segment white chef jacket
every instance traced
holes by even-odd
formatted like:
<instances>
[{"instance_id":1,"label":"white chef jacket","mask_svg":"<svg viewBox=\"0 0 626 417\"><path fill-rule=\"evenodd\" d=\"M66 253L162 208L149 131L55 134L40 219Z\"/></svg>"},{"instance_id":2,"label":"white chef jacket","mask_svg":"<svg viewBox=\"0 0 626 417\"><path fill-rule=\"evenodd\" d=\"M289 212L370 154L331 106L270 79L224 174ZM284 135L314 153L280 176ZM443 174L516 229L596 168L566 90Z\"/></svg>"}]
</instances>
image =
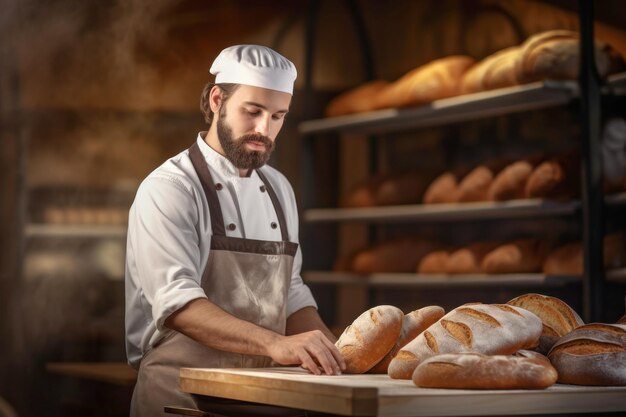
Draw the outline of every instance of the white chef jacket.
<instances>
[{"instance_id":1,"label":"white chef jacket","mask_svg":"<svg viewBox=\"0 0 626 417\"><path fill-rule=\"evenodd\" d=\"M129 213L126 261L126 350L129 364L137 368L144 354L171 331L163 326L167 317L195 298L207 298L199 284L208 258L212 233L209 208L200 182L191 162L187 149L167 161L150 174L140 185ZM200 132L197 139L199 147L208 164L214 182L223 186L217 193L222 208L226 236L273 241L282 241L280 227L275 210L268 193L261 191L262 181L254 170L249 177L240 178L238 169L226 158L208 146L202 138L207 132ZM287 179L275 169L266 165L261 169L273 187L286 217L289 241L298 243L298 215L294 193ZM287 316L307 306L317 307L310 291L301 278L302 253L299 247L294 259L292 276L287 303ZM229 279L225 276L212 279ZM272 222L279 226L272 228Z\"/></svg>"}]
</instances>

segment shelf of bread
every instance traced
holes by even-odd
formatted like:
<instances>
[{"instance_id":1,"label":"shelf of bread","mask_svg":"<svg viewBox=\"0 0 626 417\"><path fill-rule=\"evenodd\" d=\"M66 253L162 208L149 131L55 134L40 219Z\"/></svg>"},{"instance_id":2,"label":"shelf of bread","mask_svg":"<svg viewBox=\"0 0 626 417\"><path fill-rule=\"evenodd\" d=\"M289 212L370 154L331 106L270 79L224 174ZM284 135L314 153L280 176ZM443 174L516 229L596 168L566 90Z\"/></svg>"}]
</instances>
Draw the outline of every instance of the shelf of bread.
<instances>
[{"instance_id":1,"label":"shelf of bread","mask_svg":"<svg viewBox=\"0 0 626 417\"><path fill-rule=\"evenodd\" d=\"M369 222L412 221L456 221L513 218L535 218L541 216L552 216L571 215L581 208L580 200L564 201L553 201L541 199L520 199L497 202L481 202L403 205L359 208L323 208L306 210L303 214L303 220L307 222L354 222L365 221ZM626 193L620 193L605 197L606 204L610 206L626 204Z\"/></svg>"},{"instance_id":2,"label":"shelf of bread","mask_svg":"<svg viewBox=\"0 0 626 417\"><path fill-rule=\"evenodd\" d=\"M538 273L506 274L464 274L460 275L444 274L392 273L357 274L346 272L316 271L308 271L303 273L303 278L306 283L313 284L341 284L375 286L420 286L438 287L469 286L482 286L486 287L506 285L511 286L548 286L559 287L575 282L582 282L582 278L578 276L557 276Z\"/></svg>"},{"instance_id":3,"label":"shelf of bread","mask_svg":"<svg viewBox=\"0 0 626 417\"><path fill-rule=\"evenodd\" d=\"M25 236L28 238L126 238L127 230L127 225L87 224L56 224L32 223L25 226Z\"/></svg>"}]
</instances>

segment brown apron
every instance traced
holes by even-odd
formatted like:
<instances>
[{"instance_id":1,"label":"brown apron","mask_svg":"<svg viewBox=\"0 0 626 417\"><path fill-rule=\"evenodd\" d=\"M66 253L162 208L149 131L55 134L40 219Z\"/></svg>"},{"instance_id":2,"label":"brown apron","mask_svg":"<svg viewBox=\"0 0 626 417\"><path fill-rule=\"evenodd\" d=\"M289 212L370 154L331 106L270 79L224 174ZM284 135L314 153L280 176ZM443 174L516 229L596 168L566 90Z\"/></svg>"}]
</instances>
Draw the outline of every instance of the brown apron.
<instances>
[{"instance_id":1,"label":"brown apron","mask_svg":"<svg viewBox=\"0 0 626 417\"><path fill-rule=\"evenodd\" d=\"M216 188L203 155L196 142L189 150L191 161L200 180L209 206L212 228L211 248L201 281L201 285L209 300L234 316L281 334L285 334L286 320L286 303L291 280L293 259L298 247L297 243L289 242L284 214L274 191L264 175L257 170L276 211L282 235L282 241L265 241L231 237L226 236L222 214ZM163 406L180 406L188 408L198 408L197 399L179 390L179 368L184 367L221 368L266 367L271 365L271 358L223 351L207 347L178 332L173 331L143 356L131 404L131 417L152 417L164 415ZM202 409L230 415L252 415L257 411L248 409L244 403L216 398L202 401ZM269 406L254 406L273 410L268 415L279 415L282 410ZM290 410L292 415L305 415L295 410Z\"/></svg>"}]
</instances>

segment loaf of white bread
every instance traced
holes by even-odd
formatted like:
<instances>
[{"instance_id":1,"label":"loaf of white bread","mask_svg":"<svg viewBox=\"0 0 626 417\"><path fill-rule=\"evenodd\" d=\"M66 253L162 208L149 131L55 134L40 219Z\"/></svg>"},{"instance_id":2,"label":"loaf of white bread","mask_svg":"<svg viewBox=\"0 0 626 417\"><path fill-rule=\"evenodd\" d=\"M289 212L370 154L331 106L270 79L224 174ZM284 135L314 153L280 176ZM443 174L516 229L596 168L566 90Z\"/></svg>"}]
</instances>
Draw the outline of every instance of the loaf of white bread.
<instances>
[{"instance_id":1,"label":"loaf of white bread","mask_svg":"<svg viewBox=\"0 0 626 417\"><path fill-rule=\"evenodd\" d=\"M615 324L592 323L577 328L557 341L548 354L549 359L558 372L558 382L566 384L612 386L626 386L626 325Z\"/></svg>"},{"instance_id":2,"label":"loaf of white bread","mask_svg":"<svg viewBox=\"0 0 626 417\"><path fill-rule=\"evenodd\" d=\"M555 297L533 293L529 293L514 298L506 303L531 311L541 319L543 327L537 351L547 356L549 351L557 340L584 324L580 316L565 302Z\"/></svg>"},{"instance_id":3,"label":"loaf of white bread","mask_svg":"<svg viewBox=\"0 0 626 417\"><path fill-rule=\"evenodd\" d=\"M415 369L420 363L433 356L448 353L476 352L489 355L508 354L514 353L521 349L530 349L537 346L542 332L542 322L534 313L518 307L502 304L487 304L475 303L460 306L451 311L401 349L389 365L388 374L393 379L411 379Z\"/></svg>"},{"instance_id":4,"label":"loaf of white bread","mask_svg":"<svg viewBox=\"0 0 626 417\"><path fill-rule=\"evenodd\" d=\"M397 341L401 331L404 315L403 311L396 307L388 305L381 305L370 309L361 314L343 332L335 344L345 361L346 365L345 373L352 374L361 374L366 372L381 360L394 346Z\"/></svg>"},{"instance_id":5,"label":"loaf of white bread","mask_svg":"<svg viewBox=\"0 0 626 417\"><path fill-rule=\"evenodd\" d=\"M401 332L393 348L386 354L384 358L380 361L372 368L367 372L377 374L386 374L388 369L389 364L399 350L425 330L445 315L445 311L442 307L436 306L428 306L423 308L415 310L405 315L403 319Z\"/></svg>"},{"instance_id":6,"label":"loaf of white bread","mask_svg":"<svg viewBox=\"0 0 626 417\"><path fill-rule=\"evenodd\" d=\"M557 379L557 372L546 357L538 353L521 349L514 355L486 355L474 352L443 354L428 358L417 366L412 376L413 383L419 387L434 388L483 389L544 389L554 384Z\"/></svg>"}]
</instances>

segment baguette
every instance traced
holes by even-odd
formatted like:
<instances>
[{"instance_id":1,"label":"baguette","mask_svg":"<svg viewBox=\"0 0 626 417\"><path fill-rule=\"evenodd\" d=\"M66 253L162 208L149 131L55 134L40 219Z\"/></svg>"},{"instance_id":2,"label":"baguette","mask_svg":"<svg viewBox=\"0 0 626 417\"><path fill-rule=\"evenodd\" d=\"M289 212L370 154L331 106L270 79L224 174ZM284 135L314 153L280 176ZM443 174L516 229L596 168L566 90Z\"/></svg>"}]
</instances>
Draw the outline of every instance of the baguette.
<instances>
[{"instance_id":1,"label":"baguette","mask_svg":"<svg viewBox=\"0 0 626 417\"><path fill-rule=\"evenodd\" d=\"M445 310L438 306L429 306L411 312L405 315L403 319L401 332L393 348L386 354L384 358L368 371L369 373L380 374L387 374L389 364L399 350L442 317L444 316Z\"/></svg>"},{"instance_id":2,"label":"baguette","mask_svg":"<svg viewBox=\"0 0 626 417\"><path fill-rule=\"evenodd\" d=\"M581 318L568 304L557 298L533 293L529 293L514 298L506 303L508 304L523 308L532 312L540 318L543 324L543 328L539 343L538 351L543 354L547 354L551 348L558 339L585 324Z\"/></svg>"},{"instance_id":3,"label":"baguette","mask_svg":"<svg viewBox=\"0 0 626 417\"><path fill-rule=\"evenodd\" d=\"M330 101L325 110L325 117L334 117L356 113L371 111L375 109L374 105L376 94L388 85L388 82L383 80L374 80L361 85L341 94Z\"/></svg>"},{"instance_id":4,"label":"baguette","mask_svg":"<svg viewBox=\"0 0 626 417\"><path fill-rule=\"evenodd\" d=\"M499 304L483 304L478 303L463 305L451 311L401 349L389 365L388 374L393 379L411 379L414 370L420 363L433 356L446 353L454 353L473 352L491 355L498 354L511 354L521 349L527 349L537 347L542 328L541 320L534 314L527 310L514 306Z\"/></svg>"},{"instance_id":5,"label":"baguette","mask_svg":"<svg viewBox=\"0 0 626 417\"><path fill-rule=\"evenodd\" d=\"M408 238L405 238L379 243L372 247L358 252L353 259L352 270L357 273L365 274L381 272L414 272L420 259L433 248L430 243Z\"/></svg>"},{"instance_id":6,"label":"baguette","mask_svg":"<svg viewBox=\"0 0 626 417\"><path fill-rule=\"evenodd\" d=\"M488 200L501 201L523 198L525 185L534 168L532 164L526 160L521 160L513 163L504 168L494 179L490 186L488 193Z\"/></svg>"},{"instance_id":7,"label":"baguette","mask_svg":"<svg viewBox=\"0 0 626 417\"><path fill-rule=\"evenodd\" d=\"M520 49L517 45L496 52L472 66L464 75L461 83L460 92L462 94L472 93L499 88L513 86L518 84L516 77L515 65Z\"/></svg>"},{"instance_id":8,"label":"baguette","mask_svg":"<svg viewBox=\"0 0 626 417\"><path fill-rule=\"evenodd\" d=\"M366 372L382 359L393 347L400 334L404 313L396 307L388 305L381 305L367 310L355 319L353 323L346 328L335 344L345 360L346 366L345 373L352 374L361 374Z\"/></svg>"},{"instance_id":9,"label":"baguette","mask_svg":"<svg viewBox=\"0 0 626 417\"><path fill-rule=\"evenodd\" d=\"M622 386L626 385L626 325L614 324L593 323L579 327L557 341L549 353L548 357L558 372L558 382L567 384L611 386L616 385Z\"/></svg>"},{"instance_id":10,"label":"baguette","mask_svg":"<svg viewBox=\"0 0 626 417\"><path fill-rule=\"evenodd\" d=\"M521 351L518 356L498 355L490 356L478 353L462 353L437 355L422 362L415 370L412 376L413 383L419 387L432 388L485 389L544 389L554 384L557 379L557 372L548 360L544 356L528 351Z\"/></svg>"}]
</instances>

